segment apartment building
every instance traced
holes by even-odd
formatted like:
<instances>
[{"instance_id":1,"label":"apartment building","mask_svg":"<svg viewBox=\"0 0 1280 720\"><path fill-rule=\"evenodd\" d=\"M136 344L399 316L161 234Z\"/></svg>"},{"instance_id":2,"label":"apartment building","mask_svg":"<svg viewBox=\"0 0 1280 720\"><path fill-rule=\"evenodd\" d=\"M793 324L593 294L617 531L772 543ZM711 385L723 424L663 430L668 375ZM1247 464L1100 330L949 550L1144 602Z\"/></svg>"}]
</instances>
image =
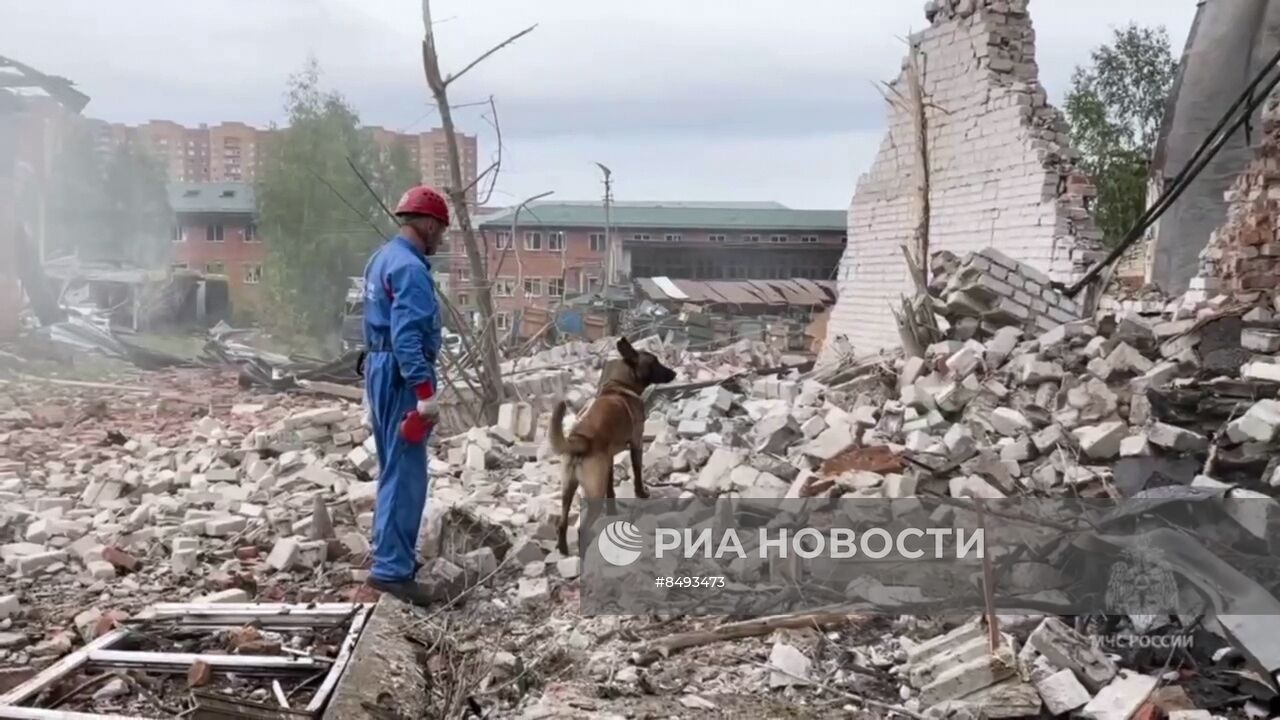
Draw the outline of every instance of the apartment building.
<instances>
[{"instance_id":1,"label":"apartment building","mask_svg":"<svg viewBox=\"0 0 1280 720\"><path fill-rule=\"evenodd\" d=\"M121 144L132 143L145 150L159 161L171 182L253 182L261 176L271 139L278 130L255 128L242 122L228 121L211 126L204 124L192 128L167 120L153 120L136 126L94 120L95 146L104 157ZM440 128L418 133L400 133L371 125L366 130L383 153L398 145L404 147L424 182L440 188L451 184L445 133ZM469 184L476 178L477 144L475 136L458 133L464 181ZM469 194L473 203L477 195L473 187Z\"/></svg>"},{"instance_id":2,"label":"apartment building","mask_svg":"<svg viewBox=\"0 0 1280 720\"><path fill-rule=\"evenodd\" d=\"M607 250L612 237L619 276L626 278L665 276L680 279L831 279L838 265L847 237L845 210L794 210L778 203L707 203L655 202L615 203L610 214L611 232L606 236L604 208L598 202L537 203L522 211L513 233L514 212L489 217L479 224L487 243L488 274L495 300L496 323L501 331L512 327L524 307L552 308L566 297L599 290L605 282ZM463 308L473 306L476 282L465 263L455 263L452 270L455 302Z\"/></svg>"},{"instance_id":3,"label":"apartment building","mask_svg":"<svg viewBox=\"0 0 1280 720\"><path fill-rule=\"evenodd\" d=\"M191 269L226 277L233 308L252 308L261 301L260 287L266 255L265 245L255 226L256 202L253 186L247 183L223 182L219 183L171 183L168 187L170 204L175 214L172 261L174 268Z\"/></svg>"}]
</instances>

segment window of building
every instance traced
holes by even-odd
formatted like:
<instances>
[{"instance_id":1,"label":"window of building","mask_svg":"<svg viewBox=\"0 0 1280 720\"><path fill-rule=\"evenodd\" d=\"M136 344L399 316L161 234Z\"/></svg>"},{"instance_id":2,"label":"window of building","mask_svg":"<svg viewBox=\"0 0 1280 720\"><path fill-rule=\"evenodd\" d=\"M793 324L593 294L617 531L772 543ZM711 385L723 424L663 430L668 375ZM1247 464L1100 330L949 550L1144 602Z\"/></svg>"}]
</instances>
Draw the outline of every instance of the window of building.
<instances>
[{"instance_id":1,"label":"window of building","mask_svg":"<svg viewBox=\"0 0 1280 720\"><path fill-rule=\"evenodd\" d=\"M175 225L172 229L172 242L177 243L186 243L186 234L184 228L179 225Z\"/></svg>"},{"instance_id":2,"label":"window of building","mask_svg":"<svg viewBox=\"0 0 1280 720\"><path fill-rule=\"evenodd\" d=\"M500 331L509 331L511 327L511 314L508 312L499 312L494 315L496 329Z\"/></svg>"},{"instance_id":3,"label":"window of building","mask_svg":"<svg viewBox=\"0 0 1280 720\"><path fill-rule=\"evenodd\" d=\"M494 280L492 288L494 297L514 297L515 279L510 277L501 277Z\"/></svg>"},{"instance_id":4,"label":"window of building","mask_svg":"<svg viewBox=\"0 0 1280 720\"><path fill-rule=\"evenodd\" d=\"M563 296L565 283L562 278L552 278L547 281L547 296L557 298Z\"/></svg>"},{"instance_id":5,"label":"window of building","mask_svg":"<svg viewBox=\"0 0 1280 720\"><path fill-rule=\"evenodd\" d=\"M815 243L819 242L818 236L814 235L804 235L800 236L800 243Z\"/></svg>"},{"instance_id":6,"label":"window of building","mask_svg":"<svg viewBox=\"0 0 1280 720\"><path fill-rule=\"evenodd\" d=\"M602 253L606 251L606 235L603 233L591 233L589 236L589 248L591 252Z\"/></svg>"},{"instance_id":7,"label":"window of building","mask_svg":"<svg viewBox=\"0 0 1280 720\"><path fill-rule=\"evenodd\" d=\"M530 231L525 233L524 240L524 245L526 250L535 251L541 250L543 246L543 237L541 232Z\"/></svg>"},{"instance_id":8,"label":"window of building","mask_svg":"<svg viewBox=\"0 0 1280 720\"><path fill-rule=\"evenodd\" d=\"M496 232L495 248L499 250L506 250L513 249L512 236L510 232Z\"/></svg>"},{"instance_id":9,"label":"window of building","mask_svg":"<svg viewBox=\"0 0 1280 720\"><path fill-rule=\"evenodd\" d=\"M708 241L714 243L722 243L726 242L726 236L722 234L712 234L708 236Z\"/></svg>"},{"instance_id":10,"label":"window of building","mask_svg":"<svg viewBox=\"0 0 1280 720\"><path fill-rule=\"evenodd\" d=\"M249 243L255 243L260 242L256 226L256 224L251 223L246 226L244 234L244 242Z\"/></svg>"},{"instance_id":11,"label":"window of building","mask_svg":"<svg viewBox=\"0 0 1280 720\"><path fill-rule=\"evenodd\" d=\"M683 238L682 239L682 234L676 233L669 233L664 236L665 242L681 242Z\"/></svg>"},{"instance_id":12,"label":"window of building","mask_svg":"<svg viewBox=\"0 0 1280 720\"><path fill-rule=\"evenodd\" d=\"M773 243L785 243L789 242L789 236L785 235L772 235L769 240Z\"/></svg>"},{"instance_id":13,"label":"window of building","mask_svg":"<svg viewBox=\"0 0 1280 720\"><path fill-rule=\"evenodd\" d=\"M458 293L456 296L456 301L459 306L467 307L471 305L471 299L468 293Z\"/></svg>"},{"instance_id":14,"label":"window of building","mask_svg":"<svg viewBox=\"0 0 1280 720\"><path fill-rule=\"evenodd\" d=\"M549 233L547 239L547 250L559 252L564 250L565 242L565 233L558 231Z\"/></svg>"},{"instance_id":15,"label":"window of building","mask_svg":"<svg viewBox=\"0 0 1280 720\"><path fill-rule=\"evenodd\" d=\"M601 286L601 280L599 277L591 276L587 276L585 282L585 288L586 292L594 292L599 290Z\"/></svg>"},{"instance_id":16,"label":"window of building","mask_svg":"<svg viewBox=\"0 0 1280 720\"><path fill-rule=\"evenodd\" d=\"M259 284L262 279L262 264L245 264L243 268L243 280L245 284L254 285Z\"/></svg>"},{"instance_id":17,"label":"window of building","mask_svg":"<svg viewBox=\"0 0 1280 720\"><path fill-rule=\"evenodd\" d=\"M646 242L652 240L651 235L638 233L633 235L633 240L640 242Z\"/></svg>"},{"instance_id":18,"label":"window of building","mask_svg":"<svg viewBox=\"0 0 1280 720\"><path fill-rule=\"evenodd\" d=\"M206 226L206 241L211 242L224 242L224 227L219 224L217 225L210 225Z\"/></svg>"},{"instance_id":19,"label":"window of building","mask_svg":"<svg viewBox=\"0 0 1280 720\"><path fill-rule=\"evenodd\" d=\"M225 267L223 262L214 262L206 264L205 269L206 274L213 275L221 275L225 273Z\"/></svg>"},{"instance_id":20,"label":"window of building","mask_svg":"<svg viewBox=\"0 0 1280 720\"><path fill-rule=\"evenodd\" d=\"M454 272L457 279L461 282L469 282L471 278L470 272L470 268L466 267L458 267Z\"/></svg>"},{"instance_id":21,"label":"window of building","mask_svg":"<svg viewBox=\"0 0 1280 720\"><path fill-rule=\"evenodd\" d=\"M543 293L543 282L542 278L532 277L526 277L524 280L524 292L526 297L540 297Z\"/></svg>"},{"instance_id":22,"label":"window of building","mask_svg":"<svg viewBox=\"0 0 1280 720\"><path fill-rule=\"evenodd\" d=\"M748 234L742 236L742 241L749 243L758 243L761 239L760 235L754 235Z\"/></svg>"}]
</instances>

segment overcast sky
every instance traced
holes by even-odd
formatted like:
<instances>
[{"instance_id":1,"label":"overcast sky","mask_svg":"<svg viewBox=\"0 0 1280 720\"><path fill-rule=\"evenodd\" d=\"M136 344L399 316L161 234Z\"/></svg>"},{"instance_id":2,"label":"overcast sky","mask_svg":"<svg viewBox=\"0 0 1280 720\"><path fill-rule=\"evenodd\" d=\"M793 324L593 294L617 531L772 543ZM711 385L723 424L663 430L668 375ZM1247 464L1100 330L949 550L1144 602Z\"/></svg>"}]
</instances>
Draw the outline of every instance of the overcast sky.
<instances>
[{"instance_id":1,"label":"overcast sky","mask_svg":"<svg viewBox=\"0 0 1280 720\"><path fill-rule=\"evenodd\" d=\"M777 200L798 208L847 207L857 176L867 169L881 139L886 112L873 83L895 77L905 51L901 38L926 25L920 0L438 0L433 5L444 68L457 69L503 38L535 22L537 30L479 66L451 89L455 104L497 97L506 152L495 204L507 204L550 189L561 199L595 199L601 191L595 160L613 167L618 200ZM366 123L411 132L438 124L421 75L421 12L418 0L227 0L179 3L172 0L0 0L0 53L73 80L92 97L86 115L132 124L160 117L191 125L237 119L262 126L283 120L282 95L287 77L313 55L320 61L326 85L347 95ZM1196 0L1032 0L1042 80L1054 100L1061 100L1074 66L1087 61L1090 50L1127 21L1165 25L1179 54L1195 11ZM479 133L481 163L496 150L493 132L474 110L465 110L458 117L461 130Z\"/></svg>"}]
</instances>

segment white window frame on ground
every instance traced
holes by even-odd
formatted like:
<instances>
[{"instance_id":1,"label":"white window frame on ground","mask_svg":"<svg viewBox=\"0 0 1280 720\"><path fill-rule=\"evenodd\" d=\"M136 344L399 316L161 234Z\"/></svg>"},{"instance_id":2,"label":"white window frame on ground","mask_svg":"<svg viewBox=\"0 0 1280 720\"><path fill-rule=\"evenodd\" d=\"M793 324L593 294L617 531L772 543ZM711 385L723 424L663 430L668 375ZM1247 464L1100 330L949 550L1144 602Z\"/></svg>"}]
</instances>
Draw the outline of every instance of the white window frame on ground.
<instances>
[{"instance_id":1,"label":"white window frame on ground","mask_svg":"<svg viewBox=\"0 0 1280 720\"><path fill-rule=\"evenodd\" d=\"M562 231L554 231L547 234L547 250L555 252L560 252L564 250L565 244L565 233Z\"/></svg>"},{"instance_id":2,"label":"white window frame on ground","mask_svg":"<svg viewBox=\"0 0 1280 720\"><path fill-rule=\"evenodd\" d=\"M524 235L524 249L530 251L538 251L542 250L543 235L541 231L526 231Z\"/></svg>"},{"instance_id":3,"label":"white window frame on ground","mask_svg":"<svg viewBox=\"0 0 1280 720\"><path fill-rule=\"evenodd\" d=\"M263 265L255 263L245 263L243 266L243 282L247 285L253 285L260 284L262 280Z\"/></svg>"},{"instance_id":4,"label":"white window frame on ground","mask_svg":"<svg viewBox=\"0 0 1280 720\"><path fill-rule=\"evenodd\" d=\"M516 283L515 277L499 277L494 280L492 288L494 297L513 297Z\"/></svg>"},{"instance_id":5,"label":"white window frame on ground","mask_svg":"<svg viewBox=\"0 0 1280 720\"><path fill-rule=\"evenodd\" d=\"M559 298L564 296L564 290L565 282L563 278L549 278L547 281L546 292L548 297Z\"/></svg>"},{"instance_id":6,"label":"white window frame on ground","mask_svg":"<svg viewBox=\"0 0 1280 720\"><path fill-rule=\"evenodd\" d=\"M602 253L606 251L607 245L607 237L605 233L591 233L589 236L589 251L597 253Z\"/></svg>"},{"instance_id":7,"label":"white window frame on ground","mask_svg":"<svg viewBox=\"0 0 1280 720\"><path fill-rule=\"evenodd\" d=\"M524 296L528 298L541 297L543 293L543 279L540 277L525 277L523 281Z\"/></svg>"}]
</instances>

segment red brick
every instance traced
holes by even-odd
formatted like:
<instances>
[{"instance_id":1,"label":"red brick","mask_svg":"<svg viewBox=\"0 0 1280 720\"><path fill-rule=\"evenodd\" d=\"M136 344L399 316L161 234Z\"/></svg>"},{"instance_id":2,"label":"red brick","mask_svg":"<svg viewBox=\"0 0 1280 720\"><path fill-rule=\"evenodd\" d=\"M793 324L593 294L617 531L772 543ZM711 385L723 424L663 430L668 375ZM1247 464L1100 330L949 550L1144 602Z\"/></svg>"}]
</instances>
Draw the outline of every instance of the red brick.
<instances>
[{"instance_id":1,"label":"red brick","mask_svg":"<svg viewBox=\"0 0 1280 720\"><path fill-rule=\"evenodd\" d=\"M133 572L137 570L139 566L139 561L130 554L115 546L108 546L103 551L103 559L117 568L126 572Z\"/></svg>"}]
</instances>

